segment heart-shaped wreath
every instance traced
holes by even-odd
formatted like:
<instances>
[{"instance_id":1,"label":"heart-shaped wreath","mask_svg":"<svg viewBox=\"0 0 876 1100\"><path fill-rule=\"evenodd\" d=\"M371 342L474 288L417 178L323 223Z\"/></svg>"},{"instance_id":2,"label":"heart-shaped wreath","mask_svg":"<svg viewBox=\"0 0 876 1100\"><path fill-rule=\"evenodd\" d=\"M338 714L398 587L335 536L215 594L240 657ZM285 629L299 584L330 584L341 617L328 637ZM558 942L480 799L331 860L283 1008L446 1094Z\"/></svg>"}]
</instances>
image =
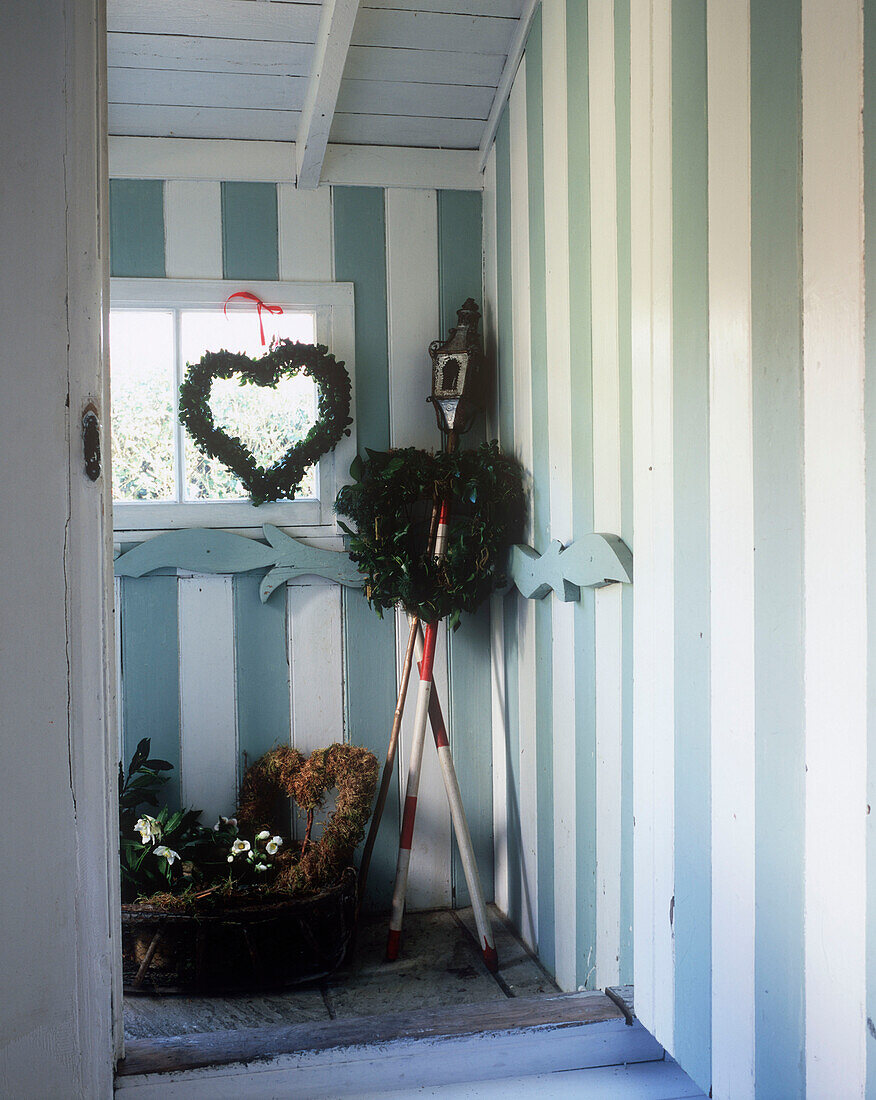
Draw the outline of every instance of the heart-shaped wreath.
<instances>
[{"instance_id":1,"label":"heart-shaped wreath","mask_svg":"<svg viewBox=\"0 0 876 1100\"><path fill-rule=\"evenodd\" d=\"M410 447L385 453L368 451L368 460L356 459L351 470L356 484L345 486L338 495L335 510L355 521L357 532L342 524L349 537L349 555L366 577L366 596L378 613L397 604L428 622L447 617L450 628L456 627L461 611L473 612L503 580L506 549L521 538L525 508L521 469L515 459L501 453L496 442L482 444L478 449L434 454ZM451 519L444 557L439 563L427 552L433 501L449 498Z\"/></svg>"},{"instance_id":2,"label":"heart-shaped wreath","mask_svg":"<svg viewBox=\"0 0 876 1100\"><path fill-rule=\"evenodd\" d=\"M352 861L354 851L363 838L376 786L378 765L376 756L365 748L337 743L315 751L306 759L296 748L286 745L271 749L252 765L244 775L239 794L238 822L254 831L266 826L276 829L278 800L288 796L307 814L307 830L300 853L290 846L273 860L278 869L277 886L293 894L317 892L334 885ZM321 807L332 788L338 791L336 808L316 841L310 839L314 812Z\"/></svg>"},{"instance_id":3,"label":"heart-shaped wreath","mask_svg":"<svg viewBox=\"0 0 876 1100\"><path fill-rule=\"evenodd\" d=\"M282 499L293 499L298 491L306 471L337 445L343 435L349 434L351 394L351 383L343 362L337 361L325 346L280 340L260 359L254 360L245 354L226 351L207 352L197 364L190 364L179 392L179 417L199 450L222 463L234 473L248 491L254 505ZM252 384L274 389L282 377L294 376L300 373L313 378L318 387L317 419L304 438L290 446L282 457L266 469L258 464L249 448L237 437L216 426L209 402L213 379L228 379L239 374L241 385Z\"/></svg>"}]
</instances>

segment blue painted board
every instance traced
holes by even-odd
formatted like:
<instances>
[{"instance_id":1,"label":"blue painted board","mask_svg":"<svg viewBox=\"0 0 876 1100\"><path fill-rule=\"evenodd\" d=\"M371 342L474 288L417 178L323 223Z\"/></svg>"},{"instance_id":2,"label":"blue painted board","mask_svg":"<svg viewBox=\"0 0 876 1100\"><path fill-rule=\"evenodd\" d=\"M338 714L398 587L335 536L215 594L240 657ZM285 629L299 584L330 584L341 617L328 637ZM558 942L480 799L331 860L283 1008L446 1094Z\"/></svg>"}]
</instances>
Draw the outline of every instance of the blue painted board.
<instances>
[{"instance_id":1,"label":"blue painted board","mask_svg":"<svg viewBox=\"0 0 876 1100\"><path fill-rule=\"evenodd\" d=\"M124 577L121 582L122 622L121 655L124 716L124 764L126 768L139 740L144 737L151 737L151 756L168 760L174 766L160 796L173 808L178 808L180 793L179 643L178 628L178 582L175 576L157 576L140 579Z\"/></svg>"},{"instance_id":2,"label":"blue painted board","mask_svg":"<svg viewBox=\"0 0 876 1100\"><path fill-rule=\"evenodd\" d=\"M513 347L511 263L510 125L507 103L498 124L495 145L496 195L497 306L496 357L496 381L494 389L498 399L497 421L501 446L510 452L514 445ZM522 929L535 901L525 897L522 870L522 824L520 814L520 742L518 692L519 688L517 626L518 597L512 590L502 601L503 629L503 659L505 678L505 697L503 701L505 740L505 766L508 878L508 915L514 925Z\"/></svg>"},{"instance_id":3,"label":"blue painted board","mask_svg":"<svg viewBox=\"0 0 876 1100\"><path fill-rule=\"evenodd\" d=\"M225 279L254 280L278 280L279 274L277 187L274 183L223 181L221 187L222 242L223 246L223 271Z\"/></svg>"},{"instance_id":4,"label":"blue painted board","mask_svg":"<svg viewBox=\"0 0 876 1100\"><path fill-rule=\"evenodd\" d=\"M389 392L384 192L382 188L334 187L332 191L334 242L334 268L336 280L354 283L356 338L356 428L359 447L383 451L389 449Z\"/></svg>"},{"instance_id":5,"label":"blue painted board","mask_svg":"<svg viewBox=\"0 0 876 1100\"><path fill-rule=\"evenodd\" d=\"M701 1088L709 1089L710 1079L711 1015L711 848L710 671L709 398L708 201L708 167L706 7L698 0L676 0L672 7L672 171L673 237L672 243L673 393L675 700L675 1045L673 1054Z\"/></svg>"},{"instance_id":6,"label":"blue painted board","mask_svg":"<svg viewBox=\"0 0 876 1100\"><path fill-rule=\"evenodd\" d=\"M285 584L278 598L264 602L260 598L260 576L244 574L233 579L233 611L234 615L239 759L238 764L239 774L243 774L245 768L274 746L291 743L291 715L289 669L287 646Z\"/></svg>"},{"instance_id":7,"label":"blue painted board","mask_svg":"<svg viewBox=\"0 0 876 1100\"><path fill-rule=\"evenodd\" d=\"M757 907L755 934L755 1072L758 1098L805 1095L804 884L805 796L803 554L802 269L801 5L790 0L751 0L751 171L752 381L755 572L755 884ZM873 142L865 136L865 178L872 189ZM868 72L873 73L874 48L871 21L865 16L870 58ZM872 112L865 103L865 127L872 126ZM867 264L872 264L872 249L867 249ZM868 380L873 361L868 351ZM874 284L868 276L868 299Z\"/></svg>"},{"instance_id":8,"label":"blue painted board","mask_svg":"<svg viewBox=\"0 0 876 1100\"><path fill-rule=\"evenodd\" d=\"M395 616L389 612L381 620L370 607L361 591L345 588L343 596L346 738L349 743L366 747L376 754L382 772L386 755L397 692L395 657ZM399 785L397 781L391 785L372 856L363 906L364 911L385 911L390 904L394 882L400 823L399 806ZM398 754L394 770L398 775Z\"/></svg>"},{"instance_id":9,"label":"blue painted board","mask_svg":"<svg viewBox=\"0 0 876 1100\"><path fill-rule=\"evenodd\" d=\"M632 333L631 284L631 173L630 150L630 0L615 0L614 4L617 243L618 287L618 341L621 459L621 537L631 546L633 536ZM628 984L633 982L633 697L633 589L627 587L622 594L622 705L623 719L621 817L621 909L620 982Z\"/></svg>"},{"instance_id":10,"label":"blue painted board","mask_svg":"<svg viewBox=\"0 0 876 1100\"><path fill-rule=\"evenodd\" d=\"M109 195L110 217L110 268L112 277L165 278L165 238L163 180L112 179L110 183Z\"/></svg>"},{"instance_id":11,"label":"blue painted board","mask_svg":"<svg viewBox=\"0 0 876 1100\"><path fill-rule=\"evenodd\" d=\"M528 174L532 425L533 451L532 488L533 539L537 551L547 550L550 535L548 398L546 332L546 290L544 198L542 61L542 15L540 7L533 20L525 50L526 66L527 159ZM535 604L536 689L536 764L538 907L538 946L541 959L548 970L555 972L554 911L554 844L552 682L552 606L550 600Z\"/></svg>"},{"instance_id":12,"label":"blue painted board","mask_svg":"<svg viewBox=\"0 0 876 1100\"><path fill-rule=\"evenodd\" d=\"M492 712L490 634L490 606L488 602L472 615L463 615L459 627L451 636L450 694L449 726L451 748L485 899L491 902L494 890L492 753ZM461 860L454 834L452 864L453 904L461 909L471 904Z\"/></svg>"}]
</instances>

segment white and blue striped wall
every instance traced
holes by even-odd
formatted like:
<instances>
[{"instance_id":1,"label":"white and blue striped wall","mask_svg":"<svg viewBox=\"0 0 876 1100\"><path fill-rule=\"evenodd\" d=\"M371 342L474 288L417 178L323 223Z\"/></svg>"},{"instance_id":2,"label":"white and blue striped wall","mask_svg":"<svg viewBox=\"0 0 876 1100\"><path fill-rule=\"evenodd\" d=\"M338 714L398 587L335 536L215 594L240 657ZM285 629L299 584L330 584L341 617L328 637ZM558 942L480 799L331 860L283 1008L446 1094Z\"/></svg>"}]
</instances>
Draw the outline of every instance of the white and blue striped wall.
<instances>
[{"instance_id":1,"label":"white and blue striped wall","mask_svg":"<svg viewBox=\"0 0 876 1100\"><path fill-rule=\"evenodd\" d=\"M455 323L455 311L466 297L482 297L481 192L429 187L322 186L315 192L298 192L292 184L199 178L157 179L147 159L139 179L129 157L125 177L111 180L111 268L116 276L167 278L254 280L350 281L355 286L357 433L360 449L399 445L438 446L434 413L425 400L432 386L428 344ZM174 574L117 580L124 753L127 760L140 737L151 735L153 752L175 763L170 796L202 809L209 819L232 808L242 767L276 743L292 742L306 751L341 739L371 748L383 763L395 701L398 665L408 630L390 615L380 621L359 592L304 578L260 604L256 578L183 576ZM490 891L493 878L493 828L490 711L489 616L468 617L442 650L438 681L447 704L451 740L483 881ZM409 896L413 908L468 904L437 761L426 755ZM399 821L397 788L393 789L369 876L369 904L386 906L391 895ZM407 739L403 730L401 760L404 775Z\"/></svg>"},{"instance_id":2,"label":"white and blue striped wall","mask_svg":"<svg viewBox=\"0 0 876 1100\"><path fill-rule=\"evenodd\" d=\"M704 1090L724 1099L876 1096L876 840L873 831L875 678L867 675L876 632L874 533L876 480L867 460L876 429L873 261L865 249L865 216L876 217L876 4L863 0L542 0L487 166L484 210L488 306L499 365L497 428L531 472L535 548L593 529L619 532L635 552L634 586L596 591L571 608L552 600L532 608L510 594L493 629L494 735L509 828L495 858L509 872L498 896L566 988L634 980L637 1015Z\"/></svg>"},{"instance_id":3,"label":"white and blue striped wall","mask_svg":"<svg viewBox=\"0 0 876 1100\"><path fill-rule=\"evenodd\" d=\"M530 476L531 507L529 541L543 553L552 538L567 543L594 529L618 533L631 543L629 99L629 6L544 3L534 17L524 55L486 167L485 218L487 296L500 377L495 423L503 446L515 450ZM494 703L495 766L504 797L505 831L497 833L496 862L508 872L497 884L497 898L565 989L592 988L632 981L632 590L615 586L582 592L581 602L527 601L512 592L496 610L493 633Z\"/></svg>"}]
</instances>

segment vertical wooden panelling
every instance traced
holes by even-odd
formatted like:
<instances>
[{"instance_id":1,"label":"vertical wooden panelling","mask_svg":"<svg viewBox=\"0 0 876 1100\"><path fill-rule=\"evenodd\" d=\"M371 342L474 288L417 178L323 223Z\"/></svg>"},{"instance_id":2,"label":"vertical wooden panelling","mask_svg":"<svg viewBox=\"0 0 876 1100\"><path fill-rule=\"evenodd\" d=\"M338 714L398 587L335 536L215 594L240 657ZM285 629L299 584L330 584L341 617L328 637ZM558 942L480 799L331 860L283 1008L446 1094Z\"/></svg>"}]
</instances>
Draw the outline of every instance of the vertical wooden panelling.
<instances>
[{"instance_id":1,"label":"vertical wooden panelling","mask_svg":"<svg viewBox=\"0 0 876 1100\"><path fill-rule=\"evenodd\" d=\"M673 1049L674 995L674 682L674 535L673 502L672 318L671 11L669 0L656 0L648 11L638 10L631 29L631 245L633 454L636 593L634 612L634 735L636 743L634 770L635 983L637 990L637 1014L663 1045Z\"/></svg>"},{"instance_id":2,"label":"vertical wooden panelling","mask_svg":"<svg viewBox=\"0 0 876 1100\"><path fill-rule=\"evenodd\" d=\"M332 277L332 224L331 189L326 185L310 191L298 190L292 183L282 183L277 186L279 249L279 278L283 280L318 281L330 281Z\"/></svg>"},{"instance_id":3,"label":"vertical wooden panelling","mask_svg":"<svg viewBox=\"0 0 876 1100\"><path fill-rule=\"evenodd\" d=\"M513 589L502 601L501 655L494 652L494 662L501 661L504 678L503 714L507 837L508 893L507 912L516 926L532 945L534 938L527 896L523 888L522 864L523 850L521 807L520 733L518 637L517 622L519 597ZM502 114L497 131L495 149L496 199L496 299L497 317L496 338L497 404L496 419L501 446L507 450L515 450L514 427L514 323L512 271L510 132L510 103ZM525 79L525 58L518 73L518 80Z\"/></svg>"},{"instance_id":4,"label":"vertical wooden panelling","mask_svg":"<svg viewBox=\"0 0 876 1100\"><path fill-rule=\"evenodd\" d=\"M754 1097L755 1017L755 781L754 532L752 424L750 154L749 59L749 15L747 3L719 3L708 8L708 140L710 356L709 435L711 757L711 953L696 954L695 965L702 973L712 967L711 1076L699 1019L693 1022L694 1048L682 1051L677 985L677 1050L703 1089L712 1084L716 1095Z\"/></svg>"},{"instance_id":5,"label":"vertical wooden panelling","mask_svg":"<svg viewBox=\"0 0 876 1100\"><path fill-rule=\"evenodd\" d=\"M573 403L570 337L568 125L565 0L550 0L543 4L542 59L543 194L540 198L544 213L545 344L546 388L533 387L534 449L547 459L550 511L548 523L551 538L567 543L573 538ZM544 839L540 838L540 865L547 871L547 836L552 833L552 923L540 923L540 947L548 967L555 971L561 989L577 988L577 935L578 901L576 886L578 822L577 783L579 766L576 667L576 606L556 601L551 608L551 635L537 623L539 664L550 662L551 680L550 723L544 722L539 711L539 734L551 732L552 778L539 789L539 816L544 825ZM542 393L547 399L546 432L537 429ZM530 209L534 210L536 178L530 174ZM533 278L541 277L531 255ZM549 802L552 808L550 821L543 812ZM527 114L530 122L537 113L535 109ZM535 383L538 360L533 363Z\"/></svg>"},{"instance_id":6,"label":"vertical wooden panelling","mask_svg":"<svg viewBox=\"0 0 876 1100\"><path fill-rule=\"evenodd\" d=\"M507 699L504 627L504 599L497 594L491 598L489 611L490 633L490 715L492 746L491 758L493 823L493 901L503 913L509 913L509 883L508 746ZM498 356L497 306L498 290L497 239L496 149L494 145L485 164L483 203L483 318L484 345L488 367L492 375L486 414L486 433L488 438L498 438L498 419L496 403Z\"/></svg>"},{"instance_id":7,"label":"vertical wooden panelling","mask_svg":"<svg viewBox=\"0 0 876 1100\"><path fill-rule=\"evenodd\" d=\"M312 583L294 582L287 586L289 659L291 673L292 721L292 744L306 755L315 749L344 741L343 690L343 672L340 586L314 578Z\"/></svg>"},{"instance_id":8,"label":"vertical wooden panelling","mask_svg":"<svg viewBox=\"0 0 876 1100\"><path fill-rule=\"evenodd\" d=\"M389 397L384 190L376 188L334 187L332 192L334 275L338 281L353 281L355 298L357 388L356 395L357 439L361 453L365 447L384 451L389 445ZM395 617L387 613L381 621L359 591L343 590L344 653L347 731L350 742L373 750L383 766L396 696ZM399 828L399 792L397 782L390 790L369 873L365 907L377 909L387 906L392 895Z\"/></svg>"},{"instance_id":9,"label":"vertical wooden panelling","mask_svg":"<svg viewBox=\"0 0 876 1100\"><path fill-rule=\"evenodd\" d=\"M861 117L863 40L860 0L840 0L828 6L813 0L803 0L802 21L804 460L804 521L806 798L805 859L806 1085L809 1096L859 1096L865 1073L865 988L866 634L863 381L863 242ZM830 576L843 578L840 584L825 583Z\"/></svg>"},{"instance_id":10,"label":"vertical wooden panelling","mask_svg":"<svg viewBox=\"0 0 876 1100\"><path fill-rule=\"evenodd\" d=\"M630 238L630 105L631 83L630 52L631 17L629 0L614 0L615 70L615 153L616 175L618 309L618 357L620 413L621 535L629 546L633 545L633 447L632 432ZM619 981L630 984L633 979L633 599L633 586L625 585L622 594L623 637L622 706L623 720L621 811L620 941Z\"/></svg>"},{"instance_id":11,"label":"vertical wooden panelling","mask_svg":"<svg viewBox=\"0 0 876 1100\"><path fill-rule=\"evenodd\" d=\"M591 2L588 7L590 136L589 155L591 261L592 331L592 524L596 531L621 531L620 398L618 288L618 234L615 97L615 37L613 4ZM596 984L601 987L619 982L621 917L620 906L623 795L622 784L623 712L622 650L623 638L622 587L613 584L595 592L595 756L590 770L596 778L595 813L588 816L589 831L596 834L596 883L590 892L596 903L595 952ZM571 13L569 21L570 60L574 49ZM572 137L570 132L570 178L581 175L572 170ZM572 302L577 306L581 296L573 284ZM573 273L576 249L572 240ZM572 86L570 63L570 105Z\"/></svg>"},{"instance_id":12,"label":"vertical wooden panelling","mask_svg":"<svg viewBox=\"0 0 876 1100\"><path fill-rule=\"evenodd\" d=\"M180 702L179 679L178 590L177 576L154 576L145 578L121 578L121 653L123 685L124 762L126 769L137 744L143 737L151 737L151 754L174 765L161 795L171 808L178 808L180 799Z\"/></svg>"},{"instance_id":13,"label":"vertical wooden panelling","mask_svg":"<svg viewBox=\"0 0 876 1100\"><path fill-rule=\"evenodd\" d=\"M751 95L751 245L753 484L755 567L755 713L756 735L755 816L757 827L755 887L758 906L755 930L755 1078L758 1096L804 1095L804 873L803 577L802 420L801 191L801 9L798 0L750 0Z\"/></svg>"},{"instance_id":14,"label":"vertical wooden panelling","mask_svg":"<svg viewBox=\"0 0 876 1100\"><path fill-rule=\"evenodd\" d=\"M490 607L484 607L474 616L464 615L458 630L448 636L448 665L450 677L449 729L453 756L485 894L492 899L493 859L491 736L490 637ZM440 190L437 195L438 231L439 313L443 335L457 322L456 311L469 296L480 304L483 300L482 193ZM456 906L469 905L468 891L455 839L453 846L453 895ZM463 446L472 448L484 434L481 419L464 439Z\"/></svg>"},{"instance_id":15,"label":"vertical wooden panelling","mask_svg":"<svg viewBox=\"0 0 876 1100\"><path fill-rule=\"evenodd\" d=\"M354 282L356 338L356 429L359 448L386 449L389 445L389 395L384 191L379 188L333 187L332 192L334 254L334 277L339 281Z\"/></svg>"},{"instance_id":16,"label":"vertical wooden panelling","mask_svg":"<svg viewBox=\"0 0 876 1100\"><path fill-rule=\"evenodd\" d=\"M431 391L431 362L427 348L440 332L437 193L432 190L394 189L386 191L387 292L390 378L390 444L435 449L441 445L434 410L426 400ZM430 737L426 739L417 812L417 822L408 891L408 903L411 908L427 908L451 903L451 837L450 816L436 753ZM446 713L449 701L445 633L440 631L434 681ZM404 786L414 708L407 707L400 738L400 779ZM396 648L400 664L408 634L407 616L398 612Z\"/></svg>"},{"instance_id":17,"label":"vertical wooden panelling","mask_svg":"<svg viewBox=\"0 0 876 1100\"><path fill-rule=\"evenodd\" d=\"M866 1011L867 1021L866 1097L871 1100L876 1096L876 1037L868 1022L876 1019L876 815L872 811L876 798L876 676L872 672L876 648L876 472L876 318L876 250L871 245L865 252L866 314L866 369L865 392L867 546L868 681L868 740L867 803L871 810L867 817L866 859L867 903L867 992ZM876 217L876 4L871 0L864 0L864 179L865 223L872 225Z\"/></svg>"},{"instance_id":18,"label":"vertical wooden panelling","mask_svg":"<svg viewBox=\"0 0 876 1100\"><path fill-rule=\"evenodd\" d=\"M222 252L221 190L219 180L167 180L164 186L164 211L166 231L166 273L169 278L218 279L223 274Z\"/></svg>"},{"instance_id":19,"label":"vertical wooden panelling","mask_svg":"<svg viewBox=\"0 0 876 1100\"><path fill-rule=\"evenodd\" d=\"M440 333L438 262L437 193L432 190L399 189L386 190L386 231L390 385L389 401L391 442L393 446L415 446L435 449L441 445L434 409L427 401L431 389L431 362L427 347Z\"/></svg>"},{"instance_id":20,"label":"vertical wooden panelling","mask_svg":"<svg viewBox=\"0 0 876 1100\"><path fill-rule=\"evenodd\" d=\"M511 337L513 344L513 396L514 452L525 472L533 476L530 485L533 495L537 490L534 466L532 405L531 274L531 236L528 177L529 163L528 123L530 62L532 58L538 83L540 44L540 18L537 14L529 41L529 56L525 56L509 100L509 207L512 302ZM513 593L514 613L505 630L513 630L517 645L516 693L510 697L510 706L516 710L518 722L517 752L518 756L517 808L520 822L520 862L518 868L522 935L532 947L539 942L539 897L537 889L539 836L545 834L539 823L538 792L539 765L549 763L549 742L543 743L540 757L538 739L538 704L550 706L549 694L539 687L534 634L539 608ZM532 499L526 537L531 545L535 540L535 503ZM549 894L540 904L553 904Z\"/></svg>"},{"instance_id":21,"label":"vertical wooden panelling","mask_svg":"<svg viewBox=\"0 0 876 1100\"><path fill-rule=\"evenodd\" d=\"M396 695L395 640L395 616L387 612L381 620L368 604L362 591L343 588L344 661L347 735L349 743L366 747L375 753L382 769L385 760ZM390 788L377 840L373 851L363 906L367 910L387 911L392 896L400 822L399 811L399 788L397 780Z\"/></svg>"},{"instance_id":22,"label":"vertical wooden panelling","mask_svg":"<svg viewBox=\"0 0 876 1100\"><path fill-rule=\"evenodd\" d=\"M672 391L673 440L674 594L675 858L673 928L675 944L675 1050L686 1065L696 1065L698 1079L707 1081L710 1025L710 925L711 903L709 688L710 593L709 556L709 321L708 278L706 8L699 0L679 0L672 4L672 208Z\"/></svg>"},{"instance_id":23,"label":"vertical wooden panelling","mask_svg":"<svg viewBox=\"0 0 876 1100\"><path fill-rule=\"evenodd\" d=\"M286 588L276 593L264 604L259 597L260 575L242 575L233 579L235 652L237 687L237 710L239 765L241 772L272 747L290 743L290 713L289 670L286 640Z\"/></svg>"},{"instance_id":24,"label":"vertical wooden panelling","mask_svg":"<svg viewBox=\"0 0 876 1100\"><path fill-rule=\"evenodd\" d=\"M525 78L512 119L512 150L519 148L518 170L512 179L512 225L520 223L521 269L516 281L514 306L520 336L515 338L515 428L521 461L532 474L529 543L541 550L546 549L550 530L548 467L544 209L544 169L542 87L543 15L540 11L534 18L526 48ZM524 831L530 833L535 843L526 888L534 912L539 951L548 968L554 970L554 822L551 665L551 601L540 601L533 606L520 603L520 679L518 688L521 723L522 779L521 808Z\"/></svg>"},{"instance_id":25,"label":"vertical wooden panelling","mask_svg":"<svg viewBox=\"0 0 876 1100\"><path fill-rule=\"evenodd\" d=\"M277 186L272 183L223 181L221 185L223 272L226 279L276 280L279 276Z\"/></svg>"},{"instance_id":26,"label":"vertical wooden panelling","mask_svg":"<svg viewBox=\"0 0 876 1100\"><path fill-rule=\"evenodd\" d=\"M118 758L123 764L126 770L130 756L126 760L124 730L124 693L122 665L122 579L115 577L113 584L113 612L116 702L115 709L117 727L116 732L116 742L118 749Z\"/></svg>"},{"instance_id":27,"label":"vertical wooden panelling","mask_svg":"<svg viewBox=\"0 0 876 1100\"><path fill-rule=\"evenodd\" d=\"M165 240L163 182L159 180L114 179L110 181L110 259L111 275L121 277L146 277L163 278L165 274Z\"/></svg>"},{"instance_id":28,"label":"vertical wooden panelling","mask_svg":"<svg viewBox=\"0 0 876 1100\"><path fill-rule=\"evenodd\" d=\"M474 298L483 311L482 248L483 202L482 193L453 190L438 190L437 196L439 285L439 327L443 338L457 322L456 312L468 297ZM471 436L466 436L466 445L470 445Z\"/></svg>"},{"instance_id":29,"label":"vertical wooden panelling","mask_svg":"<svg viewBox=\"0 0 876 1100\"><path fill-rule=\"evenodd\" d=\"M213 824L221 814L230 815L236 805L238 778L233 596L231 577L197 576L179 580L179 676L180 688L181 800L189 808L202 810L204 824Z\"/></svg>"}]
</instances>

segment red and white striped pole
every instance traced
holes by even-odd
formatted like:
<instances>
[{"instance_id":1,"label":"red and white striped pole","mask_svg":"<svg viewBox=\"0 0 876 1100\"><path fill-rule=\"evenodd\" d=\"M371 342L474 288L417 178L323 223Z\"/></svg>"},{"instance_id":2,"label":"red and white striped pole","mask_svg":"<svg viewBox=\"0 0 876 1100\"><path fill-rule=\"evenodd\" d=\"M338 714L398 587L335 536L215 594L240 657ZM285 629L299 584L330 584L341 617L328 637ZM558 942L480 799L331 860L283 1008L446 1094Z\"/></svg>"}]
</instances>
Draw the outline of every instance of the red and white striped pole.
<instances>
[{"instance_id":1,"label":"red and white striped pole","mask_svg":"<svg viewBox=\"0 0 876 1100\"><path fill-rule=\"evenodd\" d=\"M431 696L437 626L436 622L426 623L422 657L419 668L419 684L404 806L386 954L388 960L393 961L398 957L412 844L423 750Z\"/></svg>"},{"instance_id":2,"label":"red and white striped pole","mask_svg":"<svg viewBox=\"0 0 876 1100\"><path fill-rule=\"evenodd\" d=\"M472 842L438 695L434 688L430 696L429 716L458 846L475 919L479 941L487 968L494 973L498 971L498 959ZM416 660L420 660L421 646L421 631L417 630Z\"/></svg>"},{"instance_id":3,"label":"red and white striped pole","mask_svg":"<svg viewBox=\"0 0 876 1100\"><path fill-rule=\"evenodd\" d=\"M386 954L388 960L393 961L398 957L409 869L426 727L433 688L433 668L438 622L428 622L425 628L422 657L419 662L419 685L411 747L405 800L404 804ZM449 511L447 498L440 500L433 553L436 562L443 557L446 545Z\"/></svg>"}]
</instances>

